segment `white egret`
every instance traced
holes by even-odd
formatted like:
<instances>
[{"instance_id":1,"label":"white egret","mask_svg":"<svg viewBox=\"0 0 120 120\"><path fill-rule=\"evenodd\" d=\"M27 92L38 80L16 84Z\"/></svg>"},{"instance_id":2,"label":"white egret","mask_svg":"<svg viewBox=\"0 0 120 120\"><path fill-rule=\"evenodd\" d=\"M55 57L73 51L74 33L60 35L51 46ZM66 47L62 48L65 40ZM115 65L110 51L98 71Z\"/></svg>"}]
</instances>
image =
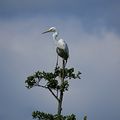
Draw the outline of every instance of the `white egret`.
<instances>
[{"instance_id":1,"label":"white egret","mask_svg":"<svg viewBox=\"0 0 120 120\"><path fill-rule=\"evenodd\" d=\"M58 33L55 27L52 27L50 28L46 31L41 34L44 34L50 32L54 33L53 34L53 40L55 40L56 45L56 49L57 55L58 53L57 58L56 68L58 66L58 54L63 60L63 62L64 68L66 64L69 56L69 50L66 42L62 39L57 39L58 35Z\"/></svg>"}]
</instances>

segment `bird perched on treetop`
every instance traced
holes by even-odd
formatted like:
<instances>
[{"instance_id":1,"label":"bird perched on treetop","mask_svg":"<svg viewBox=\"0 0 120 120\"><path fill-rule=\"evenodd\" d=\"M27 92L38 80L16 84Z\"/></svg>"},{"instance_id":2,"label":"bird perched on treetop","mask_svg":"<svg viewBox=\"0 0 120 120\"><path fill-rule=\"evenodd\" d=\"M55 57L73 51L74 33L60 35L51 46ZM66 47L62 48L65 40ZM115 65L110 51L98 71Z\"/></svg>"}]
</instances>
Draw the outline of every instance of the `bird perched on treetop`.
<instances>
[{"instance_id":1,"label":"bird perched on treetop","mask_svg":"<svg viewBox=\"0 0 120 120\"><path fill-rule=\"evenodd\" d=\"M57 55L58 53L57 58L56 68L58 66L58 54L63 60L64 68L66 64L69 56L69 51L67 43L62 39L57 39L58 35L58 33L55 27L52 27L50 28L46 31L41 34L44 34L50 32L54 33L53 34L53 40L55 40L56 45L56 49Z\"/></svg>"}]
</instances>

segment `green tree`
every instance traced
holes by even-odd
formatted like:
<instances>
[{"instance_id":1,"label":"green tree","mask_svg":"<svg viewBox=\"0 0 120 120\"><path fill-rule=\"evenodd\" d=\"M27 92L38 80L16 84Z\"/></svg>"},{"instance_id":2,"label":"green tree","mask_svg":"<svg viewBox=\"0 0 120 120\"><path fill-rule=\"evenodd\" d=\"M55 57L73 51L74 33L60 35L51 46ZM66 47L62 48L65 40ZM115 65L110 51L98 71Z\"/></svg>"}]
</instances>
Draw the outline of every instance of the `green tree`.
<instances>
[{"instance_id":1,"label":"green tree","mask_svg":"<svg viewBox=\"0 0 120 120\"><path fill-rule=\"evenodd\" d=\"M69 80L71 79L75 79L79 78L80 80L80 75L81 73L80 72L76 73L78 74L74 73L74 68L69 68L71 69L66 68L62 67L64 68L56 67L54 71L55 72L49 72L41 71L43 72L38 71L33 74L34 75L29 76L25 82L26 83L26 87L29 89L35 87L35 86L44 88L45 89L49 90L49 91L54 97L57 100L58 104L57 115L60 116L61 116L62 106L63 98L65 90L66 91L68 91L69 84ZM33 113L33 118L36 115L34 111ZM37 111L37 115L38 113L41 115L39 116L43 115L43 113L41 114ZM52 116L48 114L49 118L50 117ZM44 80L44 85L43 82L40 81Z\"/></svg>"},{"instance_id":2,"label":"green tree","mask_svg":"<svg viewBox=\"0 0 120 120\"><path fill-rule=\"evenodd\" d=\"M62 105L64 93L66 91L68 91L69 85L69 80L72 79L78 79L76 78L80 79L80 75L81 73L79 70L76 74L74 71L74 68L68 68L70 69L66 68L62 67L63 68L57 67L54 70L54 72L49 72L41 71L43 72L39 71L36 72L32 75L27 77L27 80L25 81L26 85L27 88L30 89L36 86L39 87L43 88L49 91L54 98L55 98L58 103L57 109L57 113L54 115L38 111L33 111L32 115L34 119L35 118L38 118L40 120L76 120L76 119L75 115L63 116L61 115L62 109ZM86 117L84 117L84 120L86 120ZM43 80L44 82L41 81Z\"/></svg>"}]
</instances>

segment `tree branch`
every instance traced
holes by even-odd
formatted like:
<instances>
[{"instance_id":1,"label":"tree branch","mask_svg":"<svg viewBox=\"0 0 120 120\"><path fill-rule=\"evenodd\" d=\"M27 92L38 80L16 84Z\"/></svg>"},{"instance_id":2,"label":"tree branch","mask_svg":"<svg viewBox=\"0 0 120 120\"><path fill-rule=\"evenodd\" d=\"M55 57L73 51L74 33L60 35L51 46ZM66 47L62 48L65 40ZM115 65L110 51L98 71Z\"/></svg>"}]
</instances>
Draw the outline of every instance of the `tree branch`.
<instances>
[{"instance_id":1,"label":"tree branch","mask_svg":"<svg viewBox=\"0 0 120 120\"><path fill-rule=\"evenodd\" d=\"M48 88L48 89L57 100L57 101L61 101L59 99L49 87Z\"/></svg>"},{"instance_id":2,"label":"tree branch","mask_svg":"<svg viewBox=\"0 0 120 120\"><path fill-rule=\"evenodd\" d=\"M48 87L41 85L36 85L36 86L48 89Z\"/></svg>"},{"instance_id":3,"label":"tree branch","mask_svg":"<svg viewBox=\"0 0 120 120\"><path fill-rule=\"evenodd\" d=\"M41 85L36 85L36 86L48 89L57 100L58 101L59 101L59 97L58 99L57 95L55 95L55 94L49 87Z\"/></svg>"}]
</instances>

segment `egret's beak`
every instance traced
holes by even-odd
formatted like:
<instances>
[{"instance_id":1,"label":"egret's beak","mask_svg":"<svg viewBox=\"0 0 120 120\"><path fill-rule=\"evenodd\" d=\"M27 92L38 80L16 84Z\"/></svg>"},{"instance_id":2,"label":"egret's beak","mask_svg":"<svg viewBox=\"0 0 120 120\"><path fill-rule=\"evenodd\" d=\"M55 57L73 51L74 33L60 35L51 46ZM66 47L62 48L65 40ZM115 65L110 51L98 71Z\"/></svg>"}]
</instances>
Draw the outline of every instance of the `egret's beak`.
<instances>
[{"instance_id":1,"label":"egret's beak","mask_svg":"<svg viewBox=\"0 0 120 120\"><path fill-rule=\"evenodd\" d=\"M48 30L42 33L43 34L44 34L52 31Z\"/></svg>"}]
</instances>

